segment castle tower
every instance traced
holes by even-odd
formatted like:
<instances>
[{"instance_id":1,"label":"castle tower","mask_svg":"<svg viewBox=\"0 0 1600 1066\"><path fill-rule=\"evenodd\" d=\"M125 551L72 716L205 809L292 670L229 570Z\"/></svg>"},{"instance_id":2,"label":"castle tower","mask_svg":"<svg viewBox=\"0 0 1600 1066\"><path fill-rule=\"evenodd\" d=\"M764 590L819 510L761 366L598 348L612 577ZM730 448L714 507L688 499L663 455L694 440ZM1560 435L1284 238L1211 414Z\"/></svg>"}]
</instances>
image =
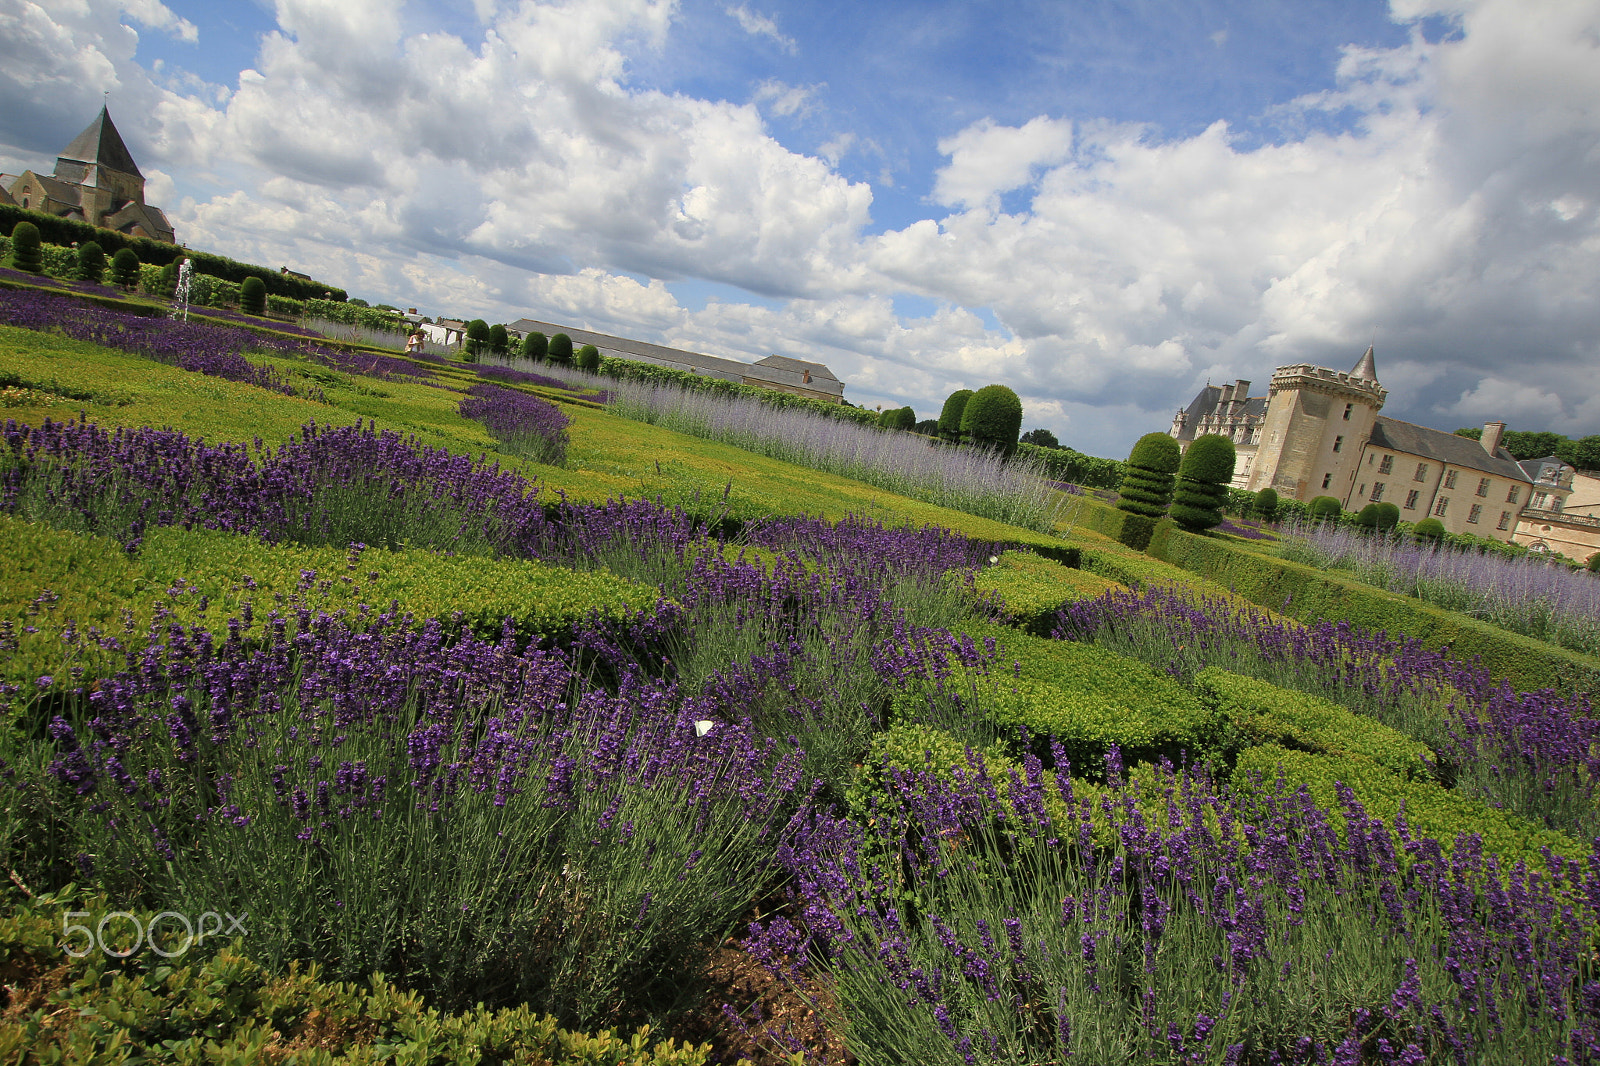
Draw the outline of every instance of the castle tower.
<instances>
[{"instance_id":1,"label":"castle tower","mask_svg":"<svg viewBox=\"0 0 1600 1066\"><path fill-rule=\"evenodd\" d=\"M99 116L74 139L57 159L53 175L58 180L82 187L81 209L84 219L97 223L102 217L116 212L131 202L143 205L145 181L110 117L104 105Z\"/></svg>"},{"instance_id":2,"label":"castle tower","mask_svg":"<svg viewBox=\"0 0 1600 1066\"><path fill-rule=\"evenodd\" d=\"M1247 486L1252 492L1271 485L1278 493L1304 502L1322 494L1349 501L1363 445L1370 438L1377 415L1386 400L1386 391L1377 381L1373 348L1369 347L1349 374L1304 364L1276 368L1271 380L1267 410L1256 457Z\"/></svg>"}]
</instances>

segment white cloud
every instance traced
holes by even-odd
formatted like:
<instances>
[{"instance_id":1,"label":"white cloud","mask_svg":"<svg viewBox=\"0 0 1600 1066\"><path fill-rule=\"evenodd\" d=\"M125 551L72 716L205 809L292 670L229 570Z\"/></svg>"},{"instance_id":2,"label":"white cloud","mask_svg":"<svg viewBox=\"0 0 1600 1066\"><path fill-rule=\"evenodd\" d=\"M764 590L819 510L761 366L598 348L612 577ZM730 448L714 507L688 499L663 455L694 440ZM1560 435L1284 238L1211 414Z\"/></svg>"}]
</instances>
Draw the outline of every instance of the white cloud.
<instances>
[{"instance_id":1,"label":"white cloud","mask_svg":"<svg viewBox=\"0 0 1600 1066\"><path fill-rule=\"evenodd\" d=\"M1457 30L1431 43L1418 33L1396 49L1346 49L1332 91L1303 98L1273 116L1302 134L1247 144L1222 122L1191 136L1163 139L1144 126L1044 114L1016 127L983 119L938 142L946 164L925 180L937 216L871 234L872 187L838 173L841 158L875 150L868 128L839 128L813 156L784 148L762 117L805 118L822 86L764 82L744 106L635 85L629 64L664 46L676 8L669 0L606 0L480 5L481 33L408 32L387 0L280 0L278 25L231 90L141 68L130 20L183 38L182 20L112 0L46 6L14 0L0 4L0 139L13 146L76 131L113 86L113 110L157 190L200 178L232 191L168 206L183 240L252 261L300 268L367 296L491 319L552 317L727 355L802 355L830 363L851 391L933 411L953 389L1004 380L1026 397L1028 427L1044 425L1078 448L1120 455L1140 433L1161 428L1207 378L1265 380L1277 362L1306 359L1346 368L1374 335L1392 414L1424 421L1504 417L1521 427L1597 432L1600 344L1600 16L1595 4L1550 0L1533 19L1513 0L1397 1L1397 18L1447 17ZM719 282L769 296L767 304L715 301L698 312L680 307L666 284L686 277ZM748 33L788 42L769 17L742 5L725 9ZM897 294L923 296L937 310L914 318L894 313Z\"/></svg>"},{"instance_id":2,"label":"white cloud","mask_svg":"<svg viewBox=\"0 0 1600 1066\"><path fill-rule=\"evenodd\" d=\"M770 39L786 52L792 55L797 51L797 45L795 41L781 32L775 20L768 16L751 10L744 4L724 6L725 13L736 20L744 31L751 36L764 37Z\"/></svg>"},{"instance_id":3,"label":"white cloud","mask_svg":"<svg viewBox=\"0 0 1600 1066\"><path fill-rule=\"evenodd\" d=\"M198 41L198 30L194 24L180 17L158 0L122 0L121 9L130 17L150 28L163 31L182 41L194 43Z\"/></svg>"}]
</instances>

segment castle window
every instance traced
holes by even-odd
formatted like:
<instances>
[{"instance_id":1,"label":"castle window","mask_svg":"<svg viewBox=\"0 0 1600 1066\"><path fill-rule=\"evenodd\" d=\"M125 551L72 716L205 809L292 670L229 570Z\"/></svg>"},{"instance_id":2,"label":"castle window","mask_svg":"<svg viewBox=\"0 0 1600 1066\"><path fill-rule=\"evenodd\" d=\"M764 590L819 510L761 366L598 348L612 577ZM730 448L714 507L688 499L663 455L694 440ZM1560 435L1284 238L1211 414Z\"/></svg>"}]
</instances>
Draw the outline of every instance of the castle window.
<instances>
[{"instance_id":1,"label":"castle window","mask_svg":"<svg viewBox=\"0 0 1600 1066\"><path fill-rule=\"evenodd\" d=\"M1498 529L1502 531L1508 529L1511 519L1511 512L1503 511L1498 524Z\"/></svg>"},{"instance_id":2,"label":"castle window","mask_svg":"<svg viewBox=\"0 0 1600 1066\"><path fill-rule=\"evenodd\" d=\"M1351 419L1354 404L1347 403L1343 415L1343 420L1347 421Z\"/></svg>"},{"instance_id":3,"label":"castle window","mask_svg":"<svg viewBox=\"0 0 1600 1066\"><path fill-rule=\"evenodd\" d=\"M1386 474L1391 473L1393 464L1393 454L1385 454L1382 458L1379 467L1379 473Z\"/></svg>"},{"instance_id":4,"label":"castle window","mask_svg":"<svg viewBox=\"0 0 1600 1066\"><path fill-rule=\"evenodd\" d=\"M1420 494L1419 490L1409 490L1404 505L1404 509L1409 510L1415 509Z\"/></svg>"},{"instance_id":5,"label":"castle window","mask_svg":"<svg viewBox=\"0 0 1600 1066\"><path fill-rule=\"evenodd\" d=\"M1534 494L1532 505L1535 509L1542 509L1546 506L1548 499L1548 494L1542 492Z\"/></svg>"},{"instance_id":6,"label":"castle window","mask_svg":"<svg viewBox=\"0 0 1600 1066\"><path fill-rule=\"evenodd\" d=\"M1370 499L1373 502L1381 502L1385 488L1385 484L1381 482L1374 482Z\"/></svg>"},{"instance_id":7,"label":"castle window","mask_svg":"<svg viewBox=\"0 0 1600 1066\"><path fill-rule=\"evenodd\" d=\"M1341 452L1343 437L1341 436L1336 436L1335 440L1332 447L1332 451L1336 453Z\"/></svg>"},{"instance_id":8,"label":"castle window","mask_svg":"<svg viewBox=\"0 0 1600 1066\"><path fill-rule=\"evenodd\" d=\"M1414 476L1414 481L1421 482L1425 480L1428 472L1428 464L1424 463L1419 463L1416 468L1416 472Z\"/></svg>"},{"instance_id":9,"label":"castle window","mask_svg":"<svg viewBox=\"0 0 1600 1066\"><path fill-rule=\"evenodd\" d=\"M1491 478L1481 478L1475 495L1481 497L1487 497L1491 482Z\"/></svg>"},{"instance_id":10,"label":"castle window","mask_svg":"<svg viewBox=\"0 0 1600 1066\"><path fill-rule=\"evenodd\" d=\"M1443 517L1446 513L1449 500L1442 497L1437 500L1433 513L1437 517Z\"/></svg>"},{"instance_id":11,"label":"castle window","mask_svg":"<svg viewBox=\"0 0 1600 1066\"><path fill-rule=\"evenodd\" d=\"M1518 486L1514 485L1509 488L1506 503L1515 504L1519 502L1519 490Z\"/></svg>"},{"instance_id":12,"label":"castle window","mask_svg":"<svg viewBox=\"0 0 1600 1066\"><path fill-rule=\"evenodd\" d=\"M1330 487L1332 473L1326 473L1322 481L1321 486L1325 490Z\"/></svg>"},{"instance_id":13,"label":"castle window","mask_svg":"<svg viewBox=\"0 0 1600 1066\"><path fill-rule=\"evenodd\" d=\"M1443 488L1452 489L1456 486L1457 470L1448 470L1445 475Z\"/></svg>"},{"instance_id":14,"label":"castle window","mask_svg":"<svg viewBox=\"0 0 1600 1066\"><path fill-rule=\"evenodd\" d=\"M1473 504L1469 510L1469 514L1466 522L1476 524L1479 520L1482 509L1482 505L1477 504Z\"/></svg>"}]
</instances>

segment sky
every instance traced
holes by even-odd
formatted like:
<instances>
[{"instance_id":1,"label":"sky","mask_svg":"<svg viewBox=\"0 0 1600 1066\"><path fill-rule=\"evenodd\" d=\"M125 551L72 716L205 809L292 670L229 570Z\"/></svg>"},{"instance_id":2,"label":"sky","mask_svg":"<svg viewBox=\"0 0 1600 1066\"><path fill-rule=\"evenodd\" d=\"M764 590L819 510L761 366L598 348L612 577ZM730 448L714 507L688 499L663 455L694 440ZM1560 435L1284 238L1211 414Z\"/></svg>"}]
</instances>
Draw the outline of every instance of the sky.
<instances>
[{"instance_id":1,"label":"sky","mask_svg":"<svg viewBox=\"0 0 1600 1066\"><path fill-rule=\"evenodd\" d=\"M1304 362L1348 370L1373 343L1389 415L1446 430L1502 419L1513 429L1600 434L1600 0L653 0L39 0L0 0L0 171L44 170L105 103L181 242L249 262L300 270L366 299L440 316L507 322L526 317L742 359L778 354L827 363L857 405L909 406L934 418L949 392L1001 382L1023 397L1024 421L1089 454L1122 457L1141 433L1164 429L1205 384L1247 379L1262 396L1275 366Z\"/></svg>"}]
</instances>

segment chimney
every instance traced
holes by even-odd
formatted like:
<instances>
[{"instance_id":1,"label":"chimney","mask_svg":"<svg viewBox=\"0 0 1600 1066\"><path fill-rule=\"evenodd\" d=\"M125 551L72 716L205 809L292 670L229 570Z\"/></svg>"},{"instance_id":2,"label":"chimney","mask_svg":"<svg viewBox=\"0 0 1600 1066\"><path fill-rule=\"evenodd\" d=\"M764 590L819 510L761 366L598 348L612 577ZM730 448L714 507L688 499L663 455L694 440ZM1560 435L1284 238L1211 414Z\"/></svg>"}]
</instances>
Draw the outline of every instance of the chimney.
<instances>
[{"instance_id":1,"label":"chimney","mask_svg":"<svg viewBox=\"0 0 1600 1066\"><path fill-rule=\"evenodd\" d=\"M1484 425L1481 437L1481 443L1491 457L1496 455L1506 428L1506 423L1498 421L1491 421Z\"/></svg>"}]
</instances>

